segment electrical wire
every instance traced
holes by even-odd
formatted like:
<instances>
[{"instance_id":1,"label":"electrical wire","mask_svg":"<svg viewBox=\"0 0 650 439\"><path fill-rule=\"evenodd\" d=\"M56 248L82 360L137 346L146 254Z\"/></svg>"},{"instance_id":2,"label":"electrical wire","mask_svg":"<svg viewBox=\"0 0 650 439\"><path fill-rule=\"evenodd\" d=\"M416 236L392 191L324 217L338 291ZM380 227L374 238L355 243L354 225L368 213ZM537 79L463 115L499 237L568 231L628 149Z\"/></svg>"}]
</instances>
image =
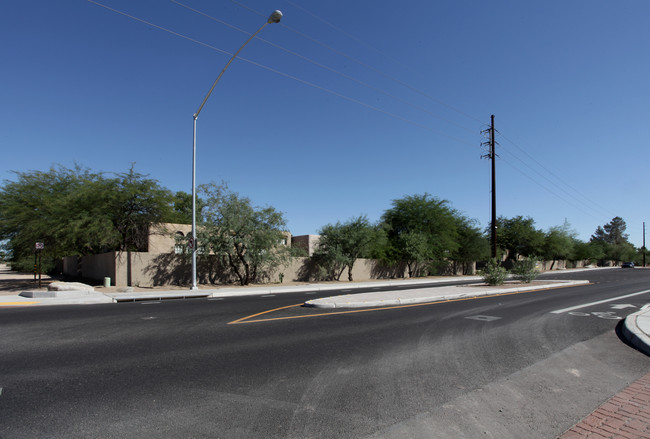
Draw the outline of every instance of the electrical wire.
<instances>
[{"instance_id":1,"label":"electrical wire","mask_svg":"<svg viewBox=\"0 0 650 439\"><path fill-rule=\"evenodd\" d=\"M421 128L428 131L474 148L474 145L464 140L433 129L428 126L382 109L338 92L286 73L254 61L238 56L237 59L274 73L281 76L333 95L372 110ZM221 53L233 57L232 53L166 28L126 13L93 0L86 0L89 2L121 15L163 31L201 45Z\"/></svg>"},{"instance_id":2,"label":"electrical wire","mask_svg":"<svg viewBox=\"0 0 650 439\"><path fill-rule=\"evenodd\" d=\"M530 159L541 168L559 181L566 186L571 188L574 192L583 198L597 208L593 210L598 210L602 213L607 215L611 215L612 213L608 211L608 210L579 191L545 166L537 160L524 149L517 144L512 140L500 133L498 133L501 137L514 146L526 155Z\"/></svg>"},{"instance_id":3,"label":"electrical wire","mask_svg":"<svg viewBox=\"0 0 650 439\"><path fill-rule=\"evenodd\" d=\"M601 221L601 218L599 218L581 208L582 207L577 206L553 191L530 176L530 174L524 172L502 157L501 156L501 160L508 165L534 183L568 205L578 210L584 214L598 221Z\"/></svg>"},{"instance_id":4,"label":"electrical wire","mask_svg":"<svg viewBox=\"0 0 650 439\"><path fill-rule=\"evenodd\" d=\"M483 123L483 120L477 118L439 99L434 97L419 89L407 83L389 75L381 70L361 61L322 42L282 23L278 23L284 28L334 53L347 59L392 81L426 98L479 123ZM229 0L233 3L260 16L264 17L264 14L251 8L236 0Z\"/></svg>"},{"instance_id":5,"label":"electrical wire","mask_svg":"<svg viewBox=\"0 0 650 439\"><path fill-rule=\"evenodd\" d=\"M285 2L311 16L315 19L322 22L329 27L360 44L365 47L379 54L393 62L401 66L405 64L401 62L355 36L347 32L336 26L330 22L325 20L320 16L293 2L289 0L285 0Z\"/></svg>"},{"instance_id":6,"label":"electrical wire","mask_svg":"<svg viewBox=\"0 0 650 439\"><path fill-rule=\"evenodd\" d=\"M398 101L413 108L426 113L433 117L455 126L468 132L474 134L475 130L459 124L444 117L434 113L427 109L418 105L414 104L407 100L353 77L296 52L265 39L258 36L256 39L269 45L299 58L327 71L331 72L365 87L369 89ZM209 19L246 35L251 36L250 32L244 30L222 20L187 5L176 0L170 0L171 2L203 16Z\"/></svg>"},{"instance_id":7,"label":"electrical wire","mask_svg":"<svg viewBox=\"0 0 650 439\"><path fill-rule=\"evenodd\" d=\"M555 182L535 169L527 163L517 156L510 151L501 149L505 151L529 169L551 184L557 188L566 195L586 208L591 210L595 213L598 212L594 208L567 191L566 189ZM527 172L525 175L531 176ZM499 157L503 159L503 155ZM510 165L514 167L511 163Z\"/></svg>"}]
</instances>

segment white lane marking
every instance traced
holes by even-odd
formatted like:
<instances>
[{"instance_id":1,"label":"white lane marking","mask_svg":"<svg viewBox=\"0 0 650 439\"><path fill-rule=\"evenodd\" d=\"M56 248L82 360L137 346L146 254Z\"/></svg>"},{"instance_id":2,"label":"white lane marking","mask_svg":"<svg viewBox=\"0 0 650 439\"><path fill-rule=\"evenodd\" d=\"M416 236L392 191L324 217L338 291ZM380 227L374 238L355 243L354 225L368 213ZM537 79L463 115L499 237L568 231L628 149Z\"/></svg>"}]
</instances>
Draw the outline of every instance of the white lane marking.
<instances>
[{"instance_id":1,"label":"white lane marking","mask_svg":"<svg viewBox=\"0 0 650 439\"><path fill-rule=\"evenodd\" d=\"M636 306L631 304L615 304L610 306L613 309L619 309L632 308L636 308Z\"/></svg>"},{"instance_id":2,"label":"white lane marking","mask_svg":"<svg viewBox=\"0 0 650 439\"><path fill-rule=\"evenodd\" d=\"M552 311L550 313L558 314L567 312L586 307L615 301L626 298L640 295L650 293L650 289L638 292L603 300L575 306L558 310Z\"/></svg>"},{"instance_id":3,"label":"white lane marking","mask_svg":"<svg viewBox=\"0 0 650 439\"><path fill-rule=\"evenodd\" d=\"M160 301L142 301L144 302L139 302L143 305L159 304L162 302Z\"/></svg>"},{"instance_id":4,"label":"white lane marking","mask_svg":"<svg viewBox=\"0 0 650 439\"><path fill-rule=\"evenodd\" d=\"M484 321L488 322L496 320L501 319L501 317L490 316L482 315L477 315L473 316L465 317L467 319L471 319L480 321Z\"/></svg>"},{"instance_id":5,"label":"white lane marking","mask_svg":"<svg viewBox=\"0 0 650 439\"><path fill-rule=\"evenodd\" d=\"M2 393L3 388L1 386L0 388L0 395L1 397Z\"/></svg>"},{"instance_id":6,"label":"white lane marking","mask_svg":"<svg viewBox=\"0 0 650 439\"><path fill-rule=\"evenodd\" d=\"M224 300L224 298L222 297L217 297L215 298L208 298L207 300L213 301Z\"/></svg>"},{"instance_id":7,"label":"white lane marking","mask_svg":"<svg viewBox=\"0 0 650 439\"><path fill-rule=\"evenodd\" d=\"M273 294L269 294L267 295L262 295L261 297L267 298L274 297L276 296Z\"/></svg>"},{"instance_id":8,"label":"white lane marking","mask_svg":"<svg viewBox=\"0 0 650 439\"><path fill-rule=\"evenodd\" d=\"M605 319L620 320L621 318L614 314L616 313L612 311L610 312L593 312L592 314L597 317Z\"/></svg>"}]
</instances>

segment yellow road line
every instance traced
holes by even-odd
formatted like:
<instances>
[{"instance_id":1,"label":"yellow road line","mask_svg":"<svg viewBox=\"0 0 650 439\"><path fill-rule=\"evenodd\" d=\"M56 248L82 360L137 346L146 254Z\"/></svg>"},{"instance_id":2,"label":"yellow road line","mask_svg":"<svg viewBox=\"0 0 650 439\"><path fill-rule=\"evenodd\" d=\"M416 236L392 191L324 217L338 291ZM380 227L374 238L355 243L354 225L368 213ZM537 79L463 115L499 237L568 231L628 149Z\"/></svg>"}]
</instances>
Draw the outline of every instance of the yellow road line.
<instances>
[{"instance_id":1,"label":"yellow road line","mask_svg":"<svg viewBox=\"0 0 650 439\"><path fill-rule=\"evenodd\" d=\"M576 285L563 285L548 288L520 291L500 293L496 293L491 295L486 295L444 300L440 300L432 302L421 303L384 307L368 308L344 311L328 312L317 314L311 314L296 316L292 316L260 319L250 320L255 317L284 309L301 306L302 304L291 305L273 309L250 315L228 323L229 324L236 324L266 322L281 320L287 320L304 318L357 313L397 309L433 305L437 304L488 298L518 294L539 292L575 286Z\"/></svg>"},{"instance_id":2,"label":"yellow road line","mask_svg":"<svg viewBox=\"0 0 650 439\"><path fill-rule=\"evenodd\" d=\"M228 323L229 324L234 324L241 323L245 320L247 320L257 316L265 314L284 309L294 307L300 306L303 304L298 304L294 305L291 305L273 309L265 311L248 316L242 318Z\"/></svg>"},{"instance_id":3,"label":"yellow road line","mask_svg":"<svg viewBox=\"0 0 650 439\"><path fill-rule=\"evenodd\" d=\"M36 304L41 302L36 301L32 302L24 301L26 302L0 302L0 307L11 306L31 305Z\"/></svg>"}]
</instances>

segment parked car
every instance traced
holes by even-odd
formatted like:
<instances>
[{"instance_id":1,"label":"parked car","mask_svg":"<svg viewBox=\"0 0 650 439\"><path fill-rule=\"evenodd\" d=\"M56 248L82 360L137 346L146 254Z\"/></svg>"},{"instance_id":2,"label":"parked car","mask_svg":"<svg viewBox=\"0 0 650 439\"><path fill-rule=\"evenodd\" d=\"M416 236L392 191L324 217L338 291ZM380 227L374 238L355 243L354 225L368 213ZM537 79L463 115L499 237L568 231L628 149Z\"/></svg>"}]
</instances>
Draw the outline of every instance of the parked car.
<instances>
[{"instance_id":1,"label":"parked car","mask_svg":"<svg viewBox=\"0 0 650 439\"><path fill-rule=\"evenodd\" d=\"M635 267L633 262L624 262L621 267L622 268L633 268Z\"/></svg>"}]
</instances>

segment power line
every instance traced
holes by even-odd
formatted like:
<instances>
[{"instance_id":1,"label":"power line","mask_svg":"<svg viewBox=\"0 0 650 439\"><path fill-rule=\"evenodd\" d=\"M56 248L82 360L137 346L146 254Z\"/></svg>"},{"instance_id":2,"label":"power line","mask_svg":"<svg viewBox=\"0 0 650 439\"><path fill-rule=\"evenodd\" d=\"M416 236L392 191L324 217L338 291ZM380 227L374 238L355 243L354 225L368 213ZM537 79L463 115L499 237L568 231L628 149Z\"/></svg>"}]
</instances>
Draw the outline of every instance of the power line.
<instances>
[{"instance_id":1,"label":"power line","mask_svg":"<svg viewBox=\"0 0 650 439\"><path fill-rule=\"evenodd\" d=\"M458 138L430 128L426 125L420 123L382 109L346 95L289 74L285 73L273 68L251 60L238 56L237 59L261 68L300 83L336 96L364 107L410 124L414 125L431 132L469 146L473 148L474 146L470 143ZM86 0L90 2L111 11L161 30L229 56L233 56L233 54L224 50L171 30L105 5L93 0Z\"/></svg>"},{"instance_id":2,"label":"power line","mask_svg":"<svg viewBox=\"0 0 650 439\"><path fill-rule=\"evenodd\" d=\"M260 37L256 39L299 58L325 70L329 71L383 95L403 103L411 107L428 114L433 117L448 123L464 130L470 133L475 133L475 130L459 124L444 117L434 113L427 109L418 105L414 104L407 100L358 79L312 59L303 55ZM251 35L249 32L199 10L198 10L176 0L169 0L173 3L206 17L207 18L246 35Z\"/></svg>"},{"instance_id":3,"label":"power line","mask_svg":"<svg viewBox=\"0 0 650 439\"><path fill-rule=\"evenodd\" d=\"M524 172L502 157L501 158L502 161L507 164L515 170L523 175L537 185L568 205L578 210L588 216L600 222L602 219L597 217L577 206L553 191L530 176L530 174Z\"/></svg>"},{"instance_id":4,"label":"power line","mask_svg":"<svg viewBox=\"0 0 650 439\"><path fill-rule=\"evenodd\" d=\"M610 215L612 214L608 210L579 191L545 166L537 160L531 155L523 148L518 145L513 141L501 133L497 133L503 138L522 152L540 167L562 183L568 187L569 187L579 195L592 204L598 208L601 212Z\"/></svg>"},{"instance_id":5,"label":"power line","mask_svg":"<svg viewBox=\"0 0 650 439\"><path fill-rule=\"evenodd\" d=\"M565 194L588 209L596 212L596 209L579 199L569 192L564 188L549 178L541 173L517 156L510 151L506 150L510 155L520 162L529 169L535 173ZM530 174L524 174L526 175L530 178ZM514 167L511 163L510 165Z\"/></svg>"},{"instance_id":6,"label":"power line","mask_svg":"<svg viewBox=\"0 0 650 439\"><path fill-rule=\"evenodd\" d=\"M400 61L390 56L378 49L355 36L347 32L336 26L330 22L325 20L320 16L293 2L289 0L284 0L289 4L311 16L317 20L320 21L329 27L351 39L362 45L367 48L372 50L395 63L401 66L405 66Z\"/></svg>"},{"instance_id":7,"label":"power line","mask_svg":"<svg viewBox=\"0 0 650 439\"><path fill-rule=\"evenodd\" d=\"M479 123L483 123L483 121L439 99L432 96L421 90L382 71L347 54L332 47L289 26L284 23L280 23L280 26L326 49L382 76L426 98ZM233 3L260 16L264 16L265 15L247 6L236 0L229 0Z\"/></svg>"}]
</instances>

